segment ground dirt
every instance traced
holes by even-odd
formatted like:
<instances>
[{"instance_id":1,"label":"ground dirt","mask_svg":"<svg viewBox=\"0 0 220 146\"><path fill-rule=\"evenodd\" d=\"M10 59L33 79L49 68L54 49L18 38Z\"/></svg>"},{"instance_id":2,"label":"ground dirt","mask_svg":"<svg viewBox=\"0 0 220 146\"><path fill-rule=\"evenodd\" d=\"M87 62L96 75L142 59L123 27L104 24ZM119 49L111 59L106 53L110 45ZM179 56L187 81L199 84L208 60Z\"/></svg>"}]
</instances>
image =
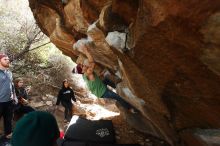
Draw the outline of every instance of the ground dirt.
<instances>
[{"instance_id":1,"label":"ground dirt","mask_svg":"<svg viewBox=\"0 0 220 146\"><path fill-rule=\"evenodd\" d=\"M115 101L96 101L89 100L85 103L80 102L74 103L73 114L76 115L92 120L106 119L111 120L112 120L115 132L116 138L116 142L119 144L139 144L142 146L165 146L164 142L147 135L143 133L139 132L134 129L129 125L128 124L123 116L121 116L119 111L115 105ZM33 97L29 104L29 105L33 107L37 110L50 112L51 113L56 117L58 125L59 125L60 131L65 131L68 125L69 124L64 122L64 108L60 105L57 110L54 107L55 100L51 97ZM2 120L1 121L0 132L3 133ZM16 122L14 122L15 126Z\"/></svg>"}]
</instances>

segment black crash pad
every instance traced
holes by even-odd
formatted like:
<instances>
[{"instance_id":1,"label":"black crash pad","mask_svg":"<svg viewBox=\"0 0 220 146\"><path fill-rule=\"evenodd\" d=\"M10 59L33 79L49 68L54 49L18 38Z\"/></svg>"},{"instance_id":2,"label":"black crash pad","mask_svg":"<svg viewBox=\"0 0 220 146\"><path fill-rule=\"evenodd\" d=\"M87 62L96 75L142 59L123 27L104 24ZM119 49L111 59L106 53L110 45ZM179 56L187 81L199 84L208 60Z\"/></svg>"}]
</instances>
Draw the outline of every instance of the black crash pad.
<instances>
[{"instance_id":1,"label":"black crash pad","mask_svg":"<svg viewBox=\"0 0 220 146\"><path fill-rule=\"evenodd\" d=\"M94 121L90 120L77 116L73 116L68 127L64 136L65 139L77 141L89 142L106 143L115 143L115 134L112 122L111 120L100 120Z\"/></svg>"},{"instance_id":2,"label":"black crash pad","mask_svg":"<svg viewBox=\"0 0 220 146\"><path fill-rule=\"evenodd\" d=\"M61 139L58 139L57 142L58 146L141 146L138 144L109 144L103 143L105 144L101 143L85 142L79 141L81 142L77 141L73 141Z\"/></svg>"}]
</instances>

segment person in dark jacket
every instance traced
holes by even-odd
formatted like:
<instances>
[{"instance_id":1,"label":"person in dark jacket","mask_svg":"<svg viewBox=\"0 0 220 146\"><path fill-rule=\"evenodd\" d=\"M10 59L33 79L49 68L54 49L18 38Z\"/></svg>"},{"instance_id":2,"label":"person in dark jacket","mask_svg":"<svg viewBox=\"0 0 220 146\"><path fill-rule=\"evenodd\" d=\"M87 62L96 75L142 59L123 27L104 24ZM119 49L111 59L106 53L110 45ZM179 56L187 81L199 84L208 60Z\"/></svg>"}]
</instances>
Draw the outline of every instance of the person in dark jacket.
<instances>
[{"instance_id":1,"label":"person in dark jacket","mask_svg":"<svg viewBox=\"0 0 220 146\"><path fill-rule=\"evenodd\" d=\"M20 119L23 115L33 111L35 111L32 107L28 106L28 95L23 85L24 83L23 84L23 79L21 78L17 78L15 81L15 92L18 99L18 103L15 108L14 111L14 120L16 120L16 121Z\"/></svg>"},{"instance_id":2,"label":"person in dark jacket","mask_svg":"<svg viewBox=\"0 0 220 146\"><path fill-rule=\"evenodd\" d=\"M67 79L66 79L63 81L62 88L59 92L57 100L56 105L59 105L61 101L62 106L65 108L64 117L64 122L70 121L70 120L72 116L72 109L73 105L71 99L75 102L76 102L76 100L73 90L70 88L69 83Z\"/></svg>"},{"instance_id":3,"label":"person in dark jacket","mask_svg":"<svg viewBox=\"0 0 220 146\"><path fill-rule=\"evenodd\" d=\"M18 99L19 100L21 100L18 102L23 102L25 105L28 101L27 102L28 96L28 95L23 85L24 85L24 82L22 78L17 78L15 81L15 89L16 95Z\"/></svg>"}]
</instances>

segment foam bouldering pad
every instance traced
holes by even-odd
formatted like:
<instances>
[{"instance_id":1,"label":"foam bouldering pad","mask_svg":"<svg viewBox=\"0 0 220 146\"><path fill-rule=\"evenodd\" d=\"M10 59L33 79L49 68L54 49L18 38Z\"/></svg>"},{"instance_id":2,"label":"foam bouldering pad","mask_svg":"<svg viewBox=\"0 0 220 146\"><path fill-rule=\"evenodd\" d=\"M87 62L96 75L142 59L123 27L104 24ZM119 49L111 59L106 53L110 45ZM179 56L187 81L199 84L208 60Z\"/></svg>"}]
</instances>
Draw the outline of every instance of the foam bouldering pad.
<instances>
[{"instance_id":1,"label":"foam bouldering pad","mask_svg":"<svg viewBox=\"0 0 220 146\"><path fill-rule=\"evenodd\" d=\"M103 143L105 144L101 143L85 142L79 141L81 142L77 141L73 141L64 139L58 139L57 142L58 146L141 146L138 144L111 144Z\"/></svg>"},{"instance_id":2,"label":"foam bouldering pad","mask_svg":"<svg viewBox=\"0 0 220 146\"><path fill-rule=\"evenodd\" d=\"M108 143L115 143L115 133L112 121L110 120L100 120L94 121L90 120L77 116L73 116L68 127L64 136L65 139L77 141L89 142Z\"/></svg>"}]
</instances>

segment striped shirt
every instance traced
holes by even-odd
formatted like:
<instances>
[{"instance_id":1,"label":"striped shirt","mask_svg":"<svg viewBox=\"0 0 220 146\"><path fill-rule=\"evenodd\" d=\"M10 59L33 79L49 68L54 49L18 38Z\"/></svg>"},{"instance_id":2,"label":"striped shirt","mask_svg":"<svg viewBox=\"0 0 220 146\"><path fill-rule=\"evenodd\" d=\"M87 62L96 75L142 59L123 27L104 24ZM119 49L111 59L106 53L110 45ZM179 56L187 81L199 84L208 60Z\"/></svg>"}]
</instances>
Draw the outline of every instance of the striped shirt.
<instances>
[{"instance_id":1,"label":"striped shirt","mask_svg":"<svg viewBox=\"0 0 220 146\"><path fill-rule=\"evenodd\" d=\"M12 90L13 92L12 87L12 73L8 70L1 70L0 68L0 102L7 102L11 100L12 100Z\"/></svg>"}]
</instances>

